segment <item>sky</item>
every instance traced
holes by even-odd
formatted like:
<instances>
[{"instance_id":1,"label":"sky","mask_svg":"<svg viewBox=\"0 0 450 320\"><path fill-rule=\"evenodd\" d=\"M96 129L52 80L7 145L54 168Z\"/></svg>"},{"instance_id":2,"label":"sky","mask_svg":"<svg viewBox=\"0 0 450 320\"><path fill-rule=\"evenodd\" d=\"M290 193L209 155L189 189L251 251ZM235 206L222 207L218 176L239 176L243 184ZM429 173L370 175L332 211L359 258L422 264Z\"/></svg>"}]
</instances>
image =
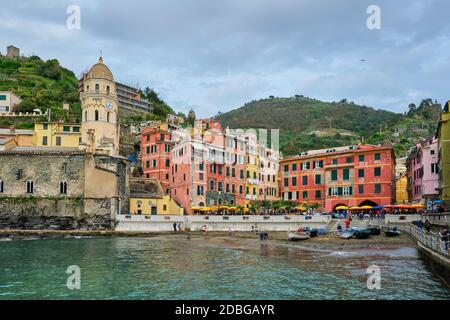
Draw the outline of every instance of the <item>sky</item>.
<instances>
[{"instance_id":1,"label":"sky","mask_svg":"<svg viewBox=\"0 0 450 320\"><path fill-rule=\"evenodd\" d=\"M419 104L422 99L431 98L443 103L450 98L450 18L450 1L446 0L163 0L138 1L92 0L1 0L0 21L0 51L4 54L8 45L16 45L24 55L36 54L43 59L58 59L61 65L73 71L78 76L97 61L101 51L105 62L113 72L116 81L155 89L165 101L177 111L186 112L193 108L199 117L206 117L237 108L250 101L270 96L287 97L299 94L326 101L337 101L345 98L356 103L397 112L405 112L410 103ZM373 11L367 12L369 5L379 6L380 29L368 29L367 20L373 21ZM74 4L80 8L80 19L73 19L72 11L67 9ZM80 28L74 28L74 21L79 23Z\"/></svg>"}]
</instances>

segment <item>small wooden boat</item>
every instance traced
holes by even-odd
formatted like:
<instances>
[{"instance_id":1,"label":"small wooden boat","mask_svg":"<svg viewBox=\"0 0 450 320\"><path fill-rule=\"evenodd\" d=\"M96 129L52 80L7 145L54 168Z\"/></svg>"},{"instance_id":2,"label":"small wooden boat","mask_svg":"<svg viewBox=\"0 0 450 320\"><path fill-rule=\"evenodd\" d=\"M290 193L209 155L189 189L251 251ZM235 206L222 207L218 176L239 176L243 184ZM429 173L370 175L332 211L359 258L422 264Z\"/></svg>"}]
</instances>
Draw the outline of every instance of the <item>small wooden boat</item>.
<instances>
[{"instance_id":1,"label":"small wooden boat","mask_svg":"<svg viewBox=\"0 0 450 320\"><path fill-rule=\"evenodd\" d=\"M288 238L290 241L294 241L305 240L310 239L310 235L309 232L301 231L292 231L288 232Z\"/></svg>"},{"instance_id":2,"label":"small wooden boat","mask_svg":"<svg viewBox=\"0 0 450 320\"><path fill-rule=\"evenodd\" d=\"M385 233L387 237L393 237L398 236L400 235L400 231L399 231L395 228L393 229L388 229Z\"/></svg>"}]
</instances>

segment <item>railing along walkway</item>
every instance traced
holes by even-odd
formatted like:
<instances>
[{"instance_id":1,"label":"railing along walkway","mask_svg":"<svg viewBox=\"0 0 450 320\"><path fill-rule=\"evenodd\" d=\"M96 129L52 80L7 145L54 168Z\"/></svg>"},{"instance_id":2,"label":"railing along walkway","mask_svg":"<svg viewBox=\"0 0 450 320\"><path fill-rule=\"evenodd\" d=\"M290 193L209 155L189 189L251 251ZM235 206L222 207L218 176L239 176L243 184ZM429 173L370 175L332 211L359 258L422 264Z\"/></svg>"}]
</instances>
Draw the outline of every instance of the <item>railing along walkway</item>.
<instances>
[{"instance_id":1,"label":"railing along walkway","mask_svg":"<svg viewBox=\"0 0 450 320\"><path fill-rule=\"evenodd\" d=\"M437 232L432 231L428 232L424 229L411 224L410 227L410 233L412 237L426 247L432 250L437 253L441 254L446 257L450 259L449 246L449 241L443 241L441 235Z\"/></svg>"}]
</instances>

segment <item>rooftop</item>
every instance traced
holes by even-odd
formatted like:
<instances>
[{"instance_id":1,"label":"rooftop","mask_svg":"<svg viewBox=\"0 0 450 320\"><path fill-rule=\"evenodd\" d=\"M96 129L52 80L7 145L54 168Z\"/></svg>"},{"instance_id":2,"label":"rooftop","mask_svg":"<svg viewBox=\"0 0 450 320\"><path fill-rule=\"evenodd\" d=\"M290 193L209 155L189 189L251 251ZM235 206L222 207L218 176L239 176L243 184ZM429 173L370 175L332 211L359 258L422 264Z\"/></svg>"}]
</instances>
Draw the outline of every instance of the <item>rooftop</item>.
<instances>
[{"instance_id":1,"label":"rooftop","mask_svg":"<svg viewBox=\"0 0 450 320\"><path fill-rule=\"evenodd\" d=\"M0 151L1 155L58 155L64 156L67 155L84 155L86 152L81 151L77 148L53 147L39 147L33 146L31 147L16 147L12 149L4 151Z\"/></svg>"},{"instance_id":2,"label":"rooftop","mask_svg":"<svg viewBox=\"0 0 450 320\"><path fill-rule=\"evenodd\" d=\"M321 155L328 155L343 154L355 151L362 151L374 149L374 150L379 149L393 149L390 147L378 145L359 144L357 145L352 145L339 147L327 148L323 149L311 150L304 152L297 156L286 158L279 162L291 161L290 160L310 158Z\"/></svg>"},{"instance_id":3,"label":"rooftop","mask_svg":"<svg viewBox=\"0 0 450 320\"><path fill-rule=\"evenodd\" d=\"M16 134L25 135L34 135L34 130L26 129L16 129L13 131L10 130L10 128L0 128L0 135L18 135Z\"/></svg>"}]
</instances>

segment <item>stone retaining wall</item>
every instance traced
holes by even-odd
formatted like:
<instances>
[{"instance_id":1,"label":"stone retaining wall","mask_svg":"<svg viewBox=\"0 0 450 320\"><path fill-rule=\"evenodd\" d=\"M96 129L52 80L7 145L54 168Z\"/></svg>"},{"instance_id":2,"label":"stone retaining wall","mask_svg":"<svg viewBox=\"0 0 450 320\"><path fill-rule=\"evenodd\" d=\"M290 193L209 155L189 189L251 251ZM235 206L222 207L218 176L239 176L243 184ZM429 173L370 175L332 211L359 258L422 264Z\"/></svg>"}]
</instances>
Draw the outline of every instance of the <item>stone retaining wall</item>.
<instances>
[{"instance_id":1,"label":"stone retaining wall","mask_svg":"<svg viewBox=\"0 0 450 320\"><path fill-rule=\"evenodd\" d=\"M111 209L111 202L116 199L90 199L87 201L81 198L40 198L24 197L6 198L0 198L0 229L35 230L109 230L114 228L115 223L112 218ZM88 214L84 209L86 204L98 210L92 210Z\"/></svg>"}]
</instances>

